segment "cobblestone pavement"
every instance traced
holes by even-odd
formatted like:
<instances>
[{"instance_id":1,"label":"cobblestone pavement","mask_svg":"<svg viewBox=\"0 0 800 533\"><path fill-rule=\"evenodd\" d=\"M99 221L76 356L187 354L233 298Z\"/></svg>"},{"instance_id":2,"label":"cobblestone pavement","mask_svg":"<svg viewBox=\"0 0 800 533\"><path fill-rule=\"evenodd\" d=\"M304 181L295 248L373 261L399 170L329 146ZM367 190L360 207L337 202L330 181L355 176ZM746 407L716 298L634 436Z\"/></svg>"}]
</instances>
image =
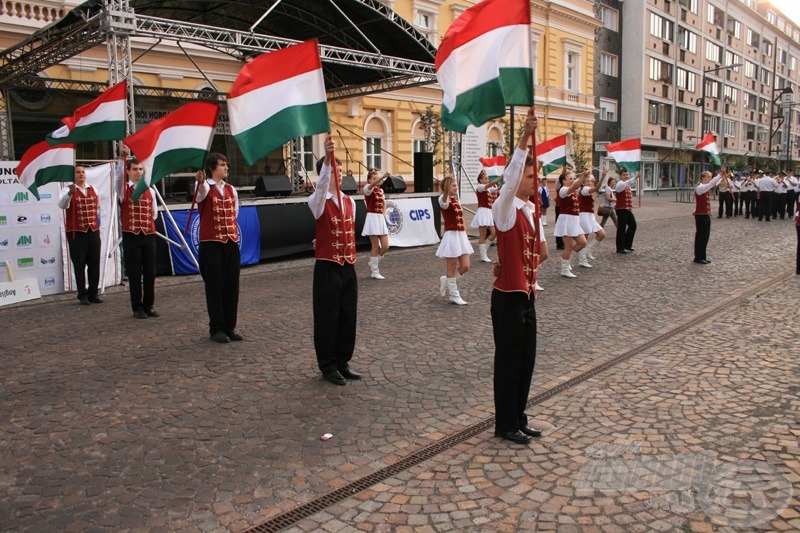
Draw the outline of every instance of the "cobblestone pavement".
<instances>
[{"instance_id":1,"label":"cobblestone pavement","mask_svg":"<svg viewBox=\"0 0 800 533\"><path fill-rule=\"evenodd\" d=\"M68 294L0 310L3 329L0 347L0 530L19 531L244 531L412 456L425 447L486 422L493 414L491 383L493 346L489 316L490 266L473 257L472 269L458 284L469 306L452 306L438 295L438 278L444 267L431 247L390 251L380 267L386 281L369 279L365 251L359 252L359 332L353 367L366 378L339 388L320 380L311 344L311 258L269 263L243 271L239 321L246 342L219 345L208 341L202 283L195 277L158 279L156 308L163 316L143 321L132 319L125 287L110 287L104 304L82 307ZM542 266L542 292L537 302L539 350L532 394L568 385L529 409L547 433L530 446L512 445L483 430L443 448L439 454L333 502L289 525L295 531L655 531L800 530L800 393L797 351L800 277L794 276L795 234L792 222L713 218L708 267L691 263L694 226L690 205L662 198L644 198L633 255L614 254L613 235L597 247L593 269L576 268L577 279L560 278L551 238L551 259ZM622 354L631 355L588 379L569 381Z\"/></svg>"}]
</instances>

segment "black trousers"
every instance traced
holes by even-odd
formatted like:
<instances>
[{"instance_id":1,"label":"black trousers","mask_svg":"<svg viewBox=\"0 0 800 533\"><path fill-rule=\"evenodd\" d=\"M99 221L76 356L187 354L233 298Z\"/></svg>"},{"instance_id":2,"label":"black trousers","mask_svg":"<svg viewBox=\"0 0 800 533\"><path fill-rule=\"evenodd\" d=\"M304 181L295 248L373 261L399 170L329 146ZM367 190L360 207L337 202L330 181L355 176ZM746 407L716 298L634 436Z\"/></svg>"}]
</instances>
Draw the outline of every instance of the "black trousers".
<instances>
[{"instance_id":1,"label":"black trousers","mask_svg":"<svg viewBox=\"0 0 800 533\"><path fill-rule=\"evenodd\" d=\"M154 288L156 268L155 257L156 248L155 235L137 234L123 231L122 236L124 264L129 283L131 306L133 311L148 310L153 308L154 302Z\"/></svg>"},{"instance_id":2,"label":"black trousers","mask_svg":"<svg viewBox=\"0 0 800 533\"><path fill-rule=\"evenodd\" d=\"M734 217L738 216L742 214L743 200L742 192L732 192L733 203Z\"/></svg>"},{"instance_id":3,"label":"black trousers","mask_svg":"<svg viewBox=\"0 0 800 533\"><path fill-rule=\"evenodd\" d=\"M774 219L780 216L781 220L785 218L786 204L786 193L773 193L773 202L772 215Z\"/></svg>"},{"instance_id":4,"label":"black trousers","mask_svg":"<svg viewBox=\"0 0 800 533\"><path fill-rule=\"evenodd\" d=\"M357 307L358 293L357 278L354 265L347 263L340 265L332 261L316 260L313 277L313 291L314 345L319 369L325 374L346 368L352 357L355 346L357 319Z\"/></svg>"},{"instance_id":5,"label":"black trousers","mask_svg":"<svg viewBox=\"0 0 800 533\"><path fill-rule=\"evenodd\" d=\"M748 218L752 215L754 219L757 215L756 191L747 191L742 193L741 194L744 201L745 217Z\"/></svg>"},{"instance_id":6,"label":"black trousers","mask_svg":"<svg viewBox=\"0 0 800 533\"><path fill-rule=\"evenodd\" d=\"M79 299L92 298L97 297L98 293L100 265L101 243L99 231L90 231L84 232L66 232L70 258L73 265ZM87 286L87 272L88 274L88 289Z\"/></svg>"},{"instance_id":7,"label":"black trousers","mask_svg":"<svg viewBox=\"0 0 800 533\"><path fill-rule=\"evenodd\" d=\"M556 249L563 250L565 246L564 242L562 237L555 237L556 243ZM555 221L557 222L558 218L560 214L560 209L557 205L555 208Z\"/></svg>"},{"instance_id":8,"label":"black trousers","mask_svg":"<svg viewBox=\"0 0 800 533\"><path fill-rule=\"evenodd\" d=\"M797 236L797 248L796 269L796 275L800 275L800 226L796 226Z\"/></svg>"},{"instance_id":9,"label":"black trousers","mask_svg":"<svg viewBox=\"0 0 800 533\"><path fill-rule=\"evenodd\" d=\"M760 222L765 216L767 221L769 221L772 215L772 206L773 192L769 191L761 191L759 194L758 207L758 211L759 220Z\"/></svg>"},{"instance_id":10,"label":"black trousers","mask_svg":"<svg viewBox=\"0 0 800 533\"><path fill-rule=\"evenodd\" d=\"M495 346L493 387L496 418L495 428L497 433L516 431L529 423L525 411L530 389L536 356L536 346L537 324L535 306L535 300L520 292L504 292L494 289L491 296L491 313Z\"/></svg>"},{"instance_id":11,"label":"black trousers","mask_svg":"<svg viewBox=\"0 0 800 533\"><path fill-rule=\"evenodd\" d=\"M723 206L724 208L726 218L732 216L732 209L733 203L732 196L730 191L719 191L719 202L718 217L723 217Z\"/></svg>"},{"instance_id":12,"label":"black trousers","mask_svg":"<svg viewBox=\"0 0 800 533\"><path fill-rule=\"evenodd\" d=\"M637 226L635 218L632 211L627 209L621 209L617 208L618 223L616 237L616 247L617 251L622 251L626 249L632 249L633 242Z\"/></svg>"},{"instance_id":13,"label":"black trousers","mask_svg":"<svg viewBox=\"0 0 800 533\"><path fill-rule=\"evenodd\" d=\"M209 331L212 335L218 332L233 331L237 325L240 267L240 252L238 244L232 241L228 241L224 243L213 241L200 242L199 249L199 260L200 272L204 282L207 307L209 318Z\"/></svg>"},{"instance_id":14,"label":"black trousers","mask_svg":"<svg viewBox=\"0 0 800 533\"><path fill-rule=\"evenodd\" d=\"M793 189L788 191L786 195L786 213L790 218L794 216L795 212L795 206L797 198L797 192Z\"/></svg>"},{"instance_id":15,"label":"black trousers","mask_svg":"<svg viewBox=\"0 0 800 533\"><path fill-rule=\"evenodd\" d=\"M706 260L706 250L710 235L711 220L709 215L695 215L696 231L694 249L694 261Z\"/></svg>"}]
</instances>

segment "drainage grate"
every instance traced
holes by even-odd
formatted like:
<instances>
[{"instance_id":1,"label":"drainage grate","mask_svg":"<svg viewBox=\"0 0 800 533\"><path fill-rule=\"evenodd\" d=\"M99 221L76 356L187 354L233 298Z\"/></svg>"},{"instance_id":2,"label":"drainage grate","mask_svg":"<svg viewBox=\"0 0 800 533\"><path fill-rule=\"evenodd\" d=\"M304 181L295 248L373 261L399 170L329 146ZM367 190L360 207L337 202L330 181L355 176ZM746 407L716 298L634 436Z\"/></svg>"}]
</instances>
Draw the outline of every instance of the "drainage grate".
<instances>
[{"instance_id":1,"label":"drainage grate","mask_svg":"<svg viewBox=\"0 0 800 533\"><path fill-rule=\"evenodd\" d=\"M309 517L370 487L405 471L493 427L495 418L489 417L456 433L424 447L412 453L395 463L337 489L318 498L276 516L247 530L246 533L267 533L276 532L289 527L303 519ZM707 311L701 315L630 350L558 385L536 395L529 400L526 406L531 407L541 403L645 351L686 330L700 322L789 277L791 273L787 273L764 282L752 289Z\"/></svg>"}]
</instances>

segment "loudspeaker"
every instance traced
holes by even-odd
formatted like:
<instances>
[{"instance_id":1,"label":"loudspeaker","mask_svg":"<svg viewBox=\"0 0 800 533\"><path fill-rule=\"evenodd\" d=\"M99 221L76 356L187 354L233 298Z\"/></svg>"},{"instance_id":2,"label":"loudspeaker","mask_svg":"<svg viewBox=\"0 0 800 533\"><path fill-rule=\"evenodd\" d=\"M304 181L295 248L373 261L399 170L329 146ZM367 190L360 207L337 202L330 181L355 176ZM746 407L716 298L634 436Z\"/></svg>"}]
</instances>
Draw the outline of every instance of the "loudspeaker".
<instances>
[{"instance_id":1,"label":"loudspeaker","mask_svg":"<svg viewBox=\"0 0 800 533\"><path fill-rule=\"evenodd\" d=\"M261 176L256 179L255 184L254 195L258 197L272 197L289 196L292 191L292 185L288 176L284 175L271 175L267 176Z\"/></svg>"},{"instance_id":2,"label":"loudspeaker","mask_svg":"<svg viewBox=\"0 0 800 533\"><path fill-rule=\"evenodd\" d=\"M404 193L407 187L404 178L401 176L395 176L391 175L383 183L381 187L384 193Z\"/></svg>"},{"instance_id":3,"label":"loudspeaker","mask_svg":"<svg viewBox=\"0 0 800 533\"><path fill-rule=\"evenodd\" d=\"M358 189L356 182L354 177L346 175L342 177L342 182L340 188L342 192L348 195L352 195L357 193Z\"/></svg>"},{"instance_id":4,"label":"loudspeaker","mask_svg":"<svg viewBox=\"0 0 800 533\"><path fill-rule=\"evenodd\" d=\"M433 192L433 153L423 152L414 152L414 188L415 192Z\"/></svg>"}]
</instances>

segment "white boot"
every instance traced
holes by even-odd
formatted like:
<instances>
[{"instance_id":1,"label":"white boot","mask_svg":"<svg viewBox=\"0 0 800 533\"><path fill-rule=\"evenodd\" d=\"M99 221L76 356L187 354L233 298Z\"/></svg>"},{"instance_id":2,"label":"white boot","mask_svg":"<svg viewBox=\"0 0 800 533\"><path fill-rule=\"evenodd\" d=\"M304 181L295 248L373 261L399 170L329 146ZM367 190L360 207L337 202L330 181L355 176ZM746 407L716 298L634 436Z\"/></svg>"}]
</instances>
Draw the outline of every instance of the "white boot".
<instances>
[{"instance_id":1,"label":"white boot","mask_svg":"<svg viewBox=\"0 0 800 533\"><path fill-rule=\"evenodd\" d=\"M386 278L380 274L379 269L379 265L380 257L375 257L370 257L369 262L371 273L371 277L375 279L382 280Z\"/></svg>"},{"instance_id":2,"label":"white boot","mask_svg":"<svg viewBox=\"0 0 800 533\"><path fill-rule=\"evenodd\" d=\"M467 305L467 303L461 298L457 287L456 278L447 278L446 280L451 302L457 305Z\"/></svg>"},{"instance_id":3,"label":"white boot","mask_svg":"<svg viewBox=\"0 0 800 533\"><path fill-rule=\"evenodd\" d=\"M595 260L595 258L593 254L594 247L597 245L597 241L592 241L591 243L587 243L586 249L587 251L587 258L591 260Z\"/></svg>"},{"instance_id":4,"label":"white boot","mask_svg":"<svg viewBox=\"0 0 800 533\"><path fill-rule=\"evenodd\" d=\"M588 268L592 268L592 266L588 261L586 247L578 252L579 262L579 266L582 267Z\"/></svg>"},{"instance_id":5,"label":"white boot","mask_svg":"<svg viewBox=\"0 0 800 533\"><path fill-rule=\"evenodd\" d=\"M492 261L488 256L488 248L489 244L487 243L483 243L485 244L479 244L479 249L480 257L481 261L486 262L492 262Z\"/></svg>"},{"instance_id":6,"label":"white boot","mask_svg":"<svg viewBox=\"0 0 800 533\"><path fill-rule=\"evenodd\" d=\"M447 286L447 277L443 275L444 276L440 276L440 294L443 298L446 294Z\"/></svg>"},{"instance_id":7,"label":"white boot","mask_svg":"<svg viewBox=\"0 0 800 533\"><path fill-rule=\"evenodd\" d=\"M571 278L578 277L572 273L570 265L570 260L566 258L566 260L562 258L561 261L562 266L561 267L561 276Z\"/></svg>"},{"instance_id":8,"label":"white boot","mask_svg":"<svg viewBox=\"0 0 800 533\"><path fill-rule=\"evenodd\" d=\"M534 285L534 289L537 291L543 291L544 289L539 284L537 280Z\"/></svg>"}]
</instances>

